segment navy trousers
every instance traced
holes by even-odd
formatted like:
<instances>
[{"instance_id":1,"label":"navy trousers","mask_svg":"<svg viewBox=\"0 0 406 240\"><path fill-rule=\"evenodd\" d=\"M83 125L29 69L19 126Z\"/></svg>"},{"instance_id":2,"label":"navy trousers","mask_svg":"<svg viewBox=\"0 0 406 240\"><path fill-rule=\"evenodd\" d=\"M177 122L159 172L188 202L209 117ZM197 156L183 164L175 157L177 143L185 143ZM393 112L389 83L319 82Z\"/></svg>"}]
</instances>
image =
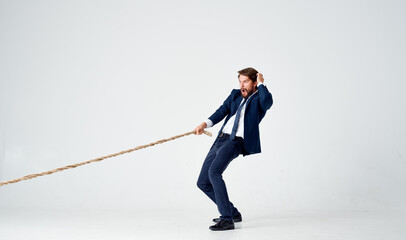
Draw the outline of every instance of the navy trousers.
<instances>
[{"instance_id":1,"label":"navy trousers","mask_svg":"<svg viewBox=\"0 0 406 240\"><path fill-rule=\"evenodd\" d=\"M232 217L238 214L238 210L229 200L229 199L225 183L222 176L223 173L231 161L241 154L244 146L243 139L238 137L233 140L229 140L229 135L225 135L217 138L205 159L198 180L197 185L217 206L222 219L232 220Z\"/></svg>"}]
</instances>

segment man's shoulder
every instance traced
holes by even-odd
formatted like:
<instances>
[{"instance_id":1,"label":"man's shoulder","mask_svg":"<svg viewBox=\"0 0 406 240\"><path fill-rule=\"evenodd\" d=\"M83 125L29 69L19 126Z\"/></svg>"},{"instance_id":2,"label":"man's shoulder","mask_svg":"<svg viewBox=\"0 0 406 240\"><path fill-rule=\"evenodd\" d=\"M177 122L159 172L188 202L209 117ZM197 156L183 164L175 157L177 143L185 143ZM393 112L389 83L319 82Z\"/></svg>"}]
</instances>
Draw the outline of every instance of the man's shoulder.
<instances>
[{"instance_id":1,"label":"man's shoulder","mask_svg":"<svg viewBox=\"0 0 406 240\"><path fill-rule=\"evenodd\" d=\"M233 101L241 97L241 93L240 89L233 89L230 94L229 97L232 101Z\"/></svg>"},{"instance_id":2,"label":"man's shoulder","mask_svg":"<svg viewBox=\"0 0 406 240\"><path fill-rule=\"evenodd\" d=\"M241 94L240 89L234 89L232 90L230 95L235 96L239 96L237 95Z\"/></svg>"}]
</instances>

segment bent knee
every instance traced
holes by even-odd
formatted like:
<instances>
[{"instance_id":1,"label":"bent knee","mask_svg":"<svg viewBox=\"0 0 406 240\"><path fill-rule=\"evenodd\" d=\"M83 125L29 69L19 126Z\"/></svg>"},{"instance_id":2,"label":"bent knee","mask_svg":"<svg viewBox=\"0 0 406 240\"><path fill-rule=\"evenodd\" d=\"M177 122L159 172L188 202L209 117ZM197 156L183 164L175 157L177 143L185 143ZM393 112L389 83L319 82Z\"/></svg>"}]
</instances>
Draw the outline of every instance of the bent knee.
<instances>
[{"instance_id":1,"label":"bent knee","mask_svg":"<svg viewBox=\"0 0 406 240\"><path fill-rule=\"evenodd\" d=\"M198 180L197 183L197 187L202 190L205 190L211 187L211 183L208 181L204 181Z\"/></svg>"},{"instance_id":2,"label":"bent knee","mask_svg":"<svg viewBox=\"0 0 406 240\"><path fill-rule=\"evenodd\" d=\"M209 168L208 174L210 179L218 177L222 177L222 171L219 170L215 168Z\"/></svg>"}]
</instances>

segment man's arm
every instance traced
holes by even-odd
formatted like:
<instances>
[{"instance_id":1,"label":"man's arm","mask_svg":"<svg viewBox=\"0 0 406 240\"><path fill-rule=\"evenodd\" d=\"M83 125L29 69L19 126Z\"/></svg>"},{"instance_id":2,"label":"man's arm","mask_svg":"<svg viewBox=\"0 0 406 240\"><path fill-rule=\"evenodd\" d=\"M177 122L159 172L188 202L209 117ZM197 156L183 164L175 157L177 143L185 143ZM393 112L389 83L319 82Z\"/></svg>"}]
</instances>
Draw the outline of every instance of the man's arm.
<instances>
[{"instance_id":1,"label":"man's arm","mask_svg":"<svg viewBox=\"0 0 406 240\"><path fill-rule=\"evenodd\" d=\"M273 100L272 95L264 84L264 79L262 74L260 73L257 74L258 89L259 99L261 108L265 111L267 111L273 104Z\"/></svg>"},{"instance_id":2,"label":"man's arm","mask_svg":"<svg viewBox=\"0 0 406 240\"><path fill-rule=\"evenodd\" d=\"M209 118L209 119L198 126L194 129L195 133L195 134L199 135L202 134L204 129L208 127L214 126L216 124L222 120L230 113L232 98L232 91L231 93L228 97L223 103ZM208 126L207 122L211 123L210 126Z\"/></svg>"}]
</instances>

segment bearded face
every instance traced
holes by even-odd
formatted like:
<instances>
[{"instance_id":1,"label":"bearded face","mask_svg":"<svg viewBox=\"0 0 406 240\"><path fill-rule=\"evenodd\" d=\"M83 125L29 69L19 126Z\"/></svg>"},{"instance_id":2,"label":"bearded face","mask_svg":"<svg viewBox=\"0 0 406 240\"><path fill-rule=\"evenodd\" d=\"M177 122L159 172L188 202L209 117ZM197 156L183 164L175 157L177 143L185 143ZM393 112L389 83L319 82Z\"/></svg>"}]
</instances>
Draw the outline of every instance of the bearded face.
<instances>
[{"instance_id":1,"label":"bearded face","mask_svg":"<svg viewBox=\"0 0 406 240\"><path fill-rule=\"evenodd\" d=\"M254 90L252 89L248 90L250 89L242 88L241 90L241 94L243 98L247 98L254 93Z\"/></svg>"},{"instance_id":2,"label":"bearded face","mask_svg":"<svg viewBox=\"0 0 406 240\"><path fill-rule=\"evenodd\" d=\"M243 98L247 98L255 92L256 88L257 82L254 82L246 76L242 75L240 75L239 78L240 88L241 94Z\"/></svg>"}]
</instances>

